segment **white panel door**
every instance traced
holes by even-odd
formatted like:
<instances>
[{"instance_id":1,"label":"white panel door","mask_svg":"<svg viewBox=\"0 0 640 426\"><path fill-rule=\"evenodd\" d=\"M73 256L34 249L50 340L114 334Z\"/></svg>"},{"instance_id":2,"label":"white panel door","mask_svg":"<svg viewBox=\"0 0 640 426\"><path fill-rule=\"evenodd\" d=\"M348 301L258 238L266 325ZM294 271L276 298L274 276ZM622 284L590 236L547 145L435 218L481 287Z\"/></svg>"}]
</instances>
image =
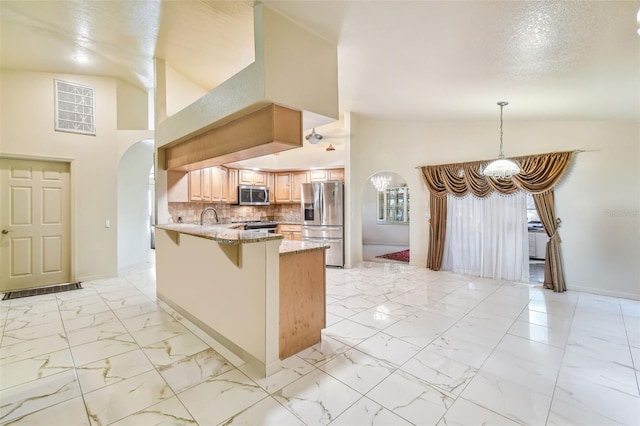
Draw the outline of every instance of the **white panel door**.
<instances>
[{"instance_id":1,"label":"white panel door","mask_svg":"<svg viewBox=\"0 0 640 426\"><path fill-rule=\"evenodd\" d=\"M6 159L0 159L0 291L15 290L70 282L70 214L69 163Z\"/></svg>"}]
</instances>

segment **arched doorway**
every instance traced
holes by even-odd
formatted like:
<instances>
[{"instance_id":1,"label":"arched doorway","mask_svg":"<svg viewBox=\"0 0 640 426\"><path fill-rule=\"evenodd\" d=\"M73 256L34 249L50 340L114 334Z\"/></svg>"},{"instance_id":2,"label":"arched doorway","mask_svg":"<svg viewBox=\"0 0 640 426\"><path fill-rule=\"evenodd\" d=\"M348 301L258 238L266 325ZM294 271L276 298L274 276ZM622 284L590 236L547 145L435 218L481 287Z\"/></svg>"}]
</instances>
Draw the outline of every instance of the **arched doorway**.
<instances>
[{"instance_id":1,"label":"arched doorway","mask_svg":"<svg viewBox=\"0 0 640 426\"><path fill-rule=\"evenodd\" d=\"M134 144L125 152L120 160L118 170L118 267L119 271L147 262L149 258L149 251L152 243L151 238L151 216L153 209L150 209L150 179L153 166L154 140L144 140Z\"/></svg>"},{"instance_id":2,"label":"arched doorway","mask_svg":"<svg viewBox=\"0 0 640 426\"><path fill-rule=\"evenodd\" d=\"M399 174L391 172L379 172L369 177L363 189L362 202L362 233L363 261L402 262L409 262L410 255L409 251L410 239L410 200L408 187L406 182ZM373 183L379 177L387 177L386 186L376 188Z\"/></svg>"}]
</instances>

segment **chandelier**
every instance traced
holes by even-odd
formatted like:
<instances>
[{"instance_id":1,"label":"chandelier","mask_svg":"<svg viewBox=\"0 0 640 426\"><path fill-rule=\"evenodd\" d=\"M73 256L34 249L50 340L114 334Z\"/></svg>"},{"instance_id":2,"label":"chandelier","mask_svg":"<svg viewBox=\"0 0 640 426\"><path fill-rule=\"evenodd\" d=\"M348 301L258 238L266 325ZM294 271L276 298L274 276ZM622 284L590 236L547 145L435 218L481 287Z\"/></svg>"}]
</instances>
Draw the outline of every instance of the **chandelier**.
<instances>
[{"instance_id":1,"label":"chandelier","mask_svg":"<svg viewBox=\"0 0 640 426\"><path fill-rule=\"evenodd\" d=\"M503 151L503 107L509 104L508 102L502 101L496 104L500 106L500 153L497 160L494 161L487 165L483 172L485 176L496 178L509 178L520 173L521 169L514 161L505 158Z\"/></svg>"},{"instance_id":2,"label":"chandelier","mask_svg":"<svg viewBox=\"0 0 640 426\"><path fill-rule=\"evenodd\" d=\"M377 175L370 178L373 185L377 190L378 191L384 191L387 187L389 184L391 179L390 176L386 175Z\"/></svg>"}]
</instances>

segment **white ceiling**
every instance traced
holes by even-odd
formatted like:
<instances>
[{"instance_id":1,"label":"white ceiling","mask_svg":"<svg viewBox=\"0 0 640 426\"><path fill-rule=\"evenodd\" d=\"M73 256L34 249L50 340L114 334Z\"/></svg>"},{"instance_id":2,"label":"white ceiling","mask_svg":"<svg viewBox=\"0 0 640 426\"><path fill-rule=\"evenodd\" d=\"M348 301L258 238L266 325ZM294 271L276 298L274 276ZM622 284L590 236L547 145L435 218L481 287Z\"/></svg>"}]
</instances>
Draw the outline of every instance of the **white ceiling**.
<instances>
[{"instance_id":1,"label":"white ceiling","mask_svg":"<svg viewBox=\"0 0 640 426\"><path fill-rule=\"evenodd\" d=\"M510 101L505 114L511 118L565 120L625 118L637 120L640 115L640 40L637 17L639 1L543 1L295 1L263 0L265 4L338 45L340 110L386 118L435 121L496 119L498 113L497 100ZM153 56L159 57L209 90L253 61L252 1L178 0L43 1L1 0L1 67L14 69L114 76L148 89L153 86ZM89 62L80 66L71 59L80 51L89 57Z\"/></svg>"}]
</instances>

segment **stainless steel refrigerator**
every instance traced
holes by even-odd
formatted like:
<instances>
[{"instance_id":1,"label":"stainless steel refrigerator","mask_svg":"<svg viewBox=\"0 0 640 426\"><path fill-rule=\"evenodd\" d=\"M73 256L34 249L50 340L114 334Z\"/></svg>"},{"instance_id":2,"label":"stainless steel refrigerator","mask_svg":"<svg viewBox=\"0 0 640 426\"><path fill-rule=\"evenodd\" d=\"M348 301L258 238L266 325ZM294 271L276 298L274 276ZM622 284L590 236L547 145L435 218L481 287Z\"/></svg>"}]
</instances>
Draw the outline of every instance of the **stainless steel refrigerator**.
<instances>
[{"instance_id":1,"label":"stainless steel refrigerator","mask_svg":"<svg viewBox=\"0 0 640 426\"><path fill-rule=\"evenodd\" d=\"M344 267L344 182L322 182L320 183L301 183L301 203L303 220L302 231L302 241L326 243L331 246L326 252L326 266Z\"/></svg>"}]
</instances>

